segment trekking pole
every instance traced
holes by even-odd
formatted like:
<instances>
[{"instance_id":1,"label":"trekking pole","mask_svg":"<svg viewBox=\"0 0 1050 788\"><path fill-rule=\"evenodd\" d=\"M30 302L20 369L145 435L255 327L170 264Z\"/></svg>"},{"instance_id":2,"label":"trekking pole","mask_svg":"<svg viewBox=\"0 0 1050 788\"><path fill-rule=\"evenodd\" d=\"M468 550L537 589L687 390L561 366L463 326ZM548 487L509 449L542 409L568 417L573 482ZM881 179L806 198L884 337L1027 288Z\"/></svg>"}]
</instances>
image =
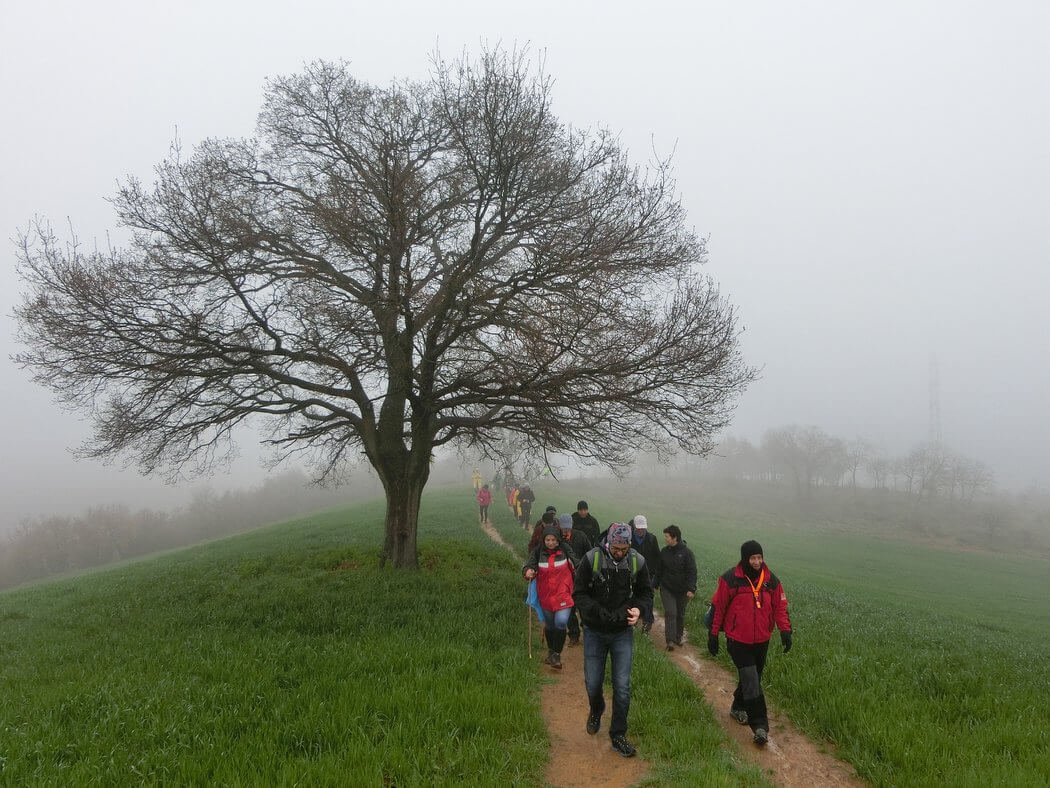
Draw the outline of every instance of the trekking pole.
<instances>
[{"instance_id":1,"label":"trekking pole","mask_svg":"<svg viewBox=\"0 0 1050 788\"><path fill-rule=\"evenodd\" d=\"M532 613L531 606L526 605L527 617L527 633L528 655L529 659L532 660L532 642L531 638L532 622Z\"/></svg>"}]
</instances>

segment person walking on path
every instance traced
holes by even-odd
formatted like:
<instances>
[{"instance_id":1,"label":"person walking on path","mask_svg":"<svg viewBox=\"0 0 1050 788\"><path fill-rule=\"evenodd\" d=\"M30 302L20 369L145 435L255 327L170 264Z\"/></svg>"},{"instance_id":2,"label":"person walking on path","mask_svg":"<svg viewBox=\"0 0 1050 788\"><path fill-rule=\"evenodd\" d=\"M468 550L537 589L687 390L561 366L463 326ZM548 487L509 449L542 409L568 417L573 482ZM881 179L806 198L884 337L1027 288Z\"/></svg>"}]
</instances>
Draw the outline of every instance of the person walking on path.
<instances>
[{"instance_id":1,"label":"person walking on path","mask_svg":"<svg viewBox=\"0 0 1050 788\"><path fill-rule=\"evenodd\" d=\"M672 651L674 646L683 646L685 609L689 601L695 596L697 579L697 569L694 555L682 538L681 529L676 525L672 524L663 529L666 546L661 550L655 573L654 588L659 590L665 616L665 639L667 651Z\"/></svg>"},{"instance_id":2,"label":"person walking on path","mask_svg":"<svg viewBox=\"0 0 1050 788\"><path fill-rule=\"evenodd\" d=\"M543 538L543 531L548 525L557 524L557 510L553 505L549 505L536 523L532 527L532 532L526 550L527 554L531 553L541 542Z\"/></svg>"},{"instance_id":3,"label":"person walking on path","mask_svg":"<svg viewBox=\"0 0 1050 788\"><path fill-rule=\"evenodd\" d=\"M573 594L576 557L569 546L562 541L561 532L557 525L552 523L544 528L542 543L533 550L523 567L523 575L528 580L537 579L537 595L544 615L545 635L548 646L547 664L556 669L562 669L560 655L565 642L568 621L573 609Z\"/></svg>"},{"instance_id":4,"label":"person walking on path","mask_svg":"<svg viewBox=\"0 0 1050 788\"><path fill-rule=\"evenodd\" d=\"M650 573L650 582L654 585L654 573L658 571L660 556L660 548L655 536L649 533L646 515L638 514L628 523L632 528L632 548L644 557ZM652 600L648 606L642 610L642 631L648 634L655 619Z\"/></svg>"},{"instance_id":5,"label":"person walking on path","mask_svg":"<svg viewBox=\"0 0 1050 788\"><path fill-rule=\"evenodd\" d=\"M479 506L480 520L483 525L488 520L488 509L492 501L492 494L488 484L484 484L478 492L476 497Z\"/></svg>"},{"instance_id":6,"label":"person walking on path","mask_svg":"<svg viewBox=\"0 0 1050 788\"><path fill-rule=\"evenodd\" d=\"M519 521L526 530L529 528L529 523L531 515L531 508L536 496L530 485L524 484L518 494L519 517Z\"/></svg>"},{"instance_id":7,"label":"person walking on path","mask_svg":"<svg viewBox=\"0 0 1050 788\"><path fill-rule=\"evenodd\" d=\"M568 514L558 515L558 525L561 531L563 541L570 546L578 561L592 548L592 544L584 533L573 529L572 517ZM569 618L568 625L569 646L579 646L581 631L577 612L574 608Z\"/></svg>"},{"instance_id":8,"label":"person walking on path","mask_svg":"<svg viewBox=\"0 0 1050 788\"><path fill-rule=\"evenodd\" d=\"M473 488L476 492L481 489L482 481L482 476L478 468L474 468L472 475L472 482Z\"/></svg>"},{"instance_id":9,"label":"person walking on path","mask_svg":"<svg viewBox=\"0 0 1050 788\"><path fill-rule=\"evenodd\" d=\"M652 603L652 591L645 559L630 547L630 527L623 523L612 523L607 532L607 542L588 551L579 564L573 597L584 627L584 675L590 710L586 723L586 731L592 735L598 732L606 705L602 690L607 658L611 658L613 692L612 715L609 731L612 748L624 757L635 756L636 750L626 737L630 697L630 680L633 655L633 627L639 623L642 609Z\"/></svg>"},{"instance_id":10,"label":"person walking on path","mask_svg":"<svg viewBox=\"0 0 1050 788\"><path fill-rule=\"evenodd\" d=\"M734 693L730 713L737 722L750 725L755 743L761 746L768 742L769 725L761 678L774 625L779 629L783 652L787 653L792 648L792 629L788 613L788 601L781 583L766 565L761 544L751 539L741 545L741 562L720 576L712 601L713 617L708 636L708 649L712 656L717 655L719 644L718 633L724 627L729 654L738 670L739 681Z\"/></svg>"},{"instance_id":11,"label":"person walking on path","mask_svg":"<svg viewBox=\"0 0 1050 788\"><path fill-rule=\"evenodd\" d=\"M577 505L577 511L572 513L573 530L584 533L590 541L592 545L597 545L601 529L597 520L594 516L590 514L588 503L584 500L580 500Z\"/></svg>"}]
</instances>

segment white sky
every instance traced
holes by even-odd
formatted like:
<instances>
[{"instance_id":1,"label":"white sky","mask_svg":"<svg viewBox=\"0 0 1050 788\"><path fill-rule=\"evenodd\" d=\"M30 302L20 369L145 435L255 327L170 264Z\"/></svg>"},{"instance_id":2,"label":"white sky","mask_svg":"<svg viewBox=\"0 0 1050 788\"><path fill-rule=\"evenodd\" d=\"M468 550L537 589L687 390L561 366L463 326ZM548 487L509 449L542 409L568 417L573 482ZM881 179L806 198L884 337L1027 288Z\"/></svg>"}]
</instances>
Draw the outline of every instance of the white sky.
<instances>
[{"instance_id":1,"label":"white sky","mask_svg":"<svg viewBox=\"0 0 1050 788\"><path fill-rule=\"evenodd\" d=\"M347 59L358 76L376 82L423 75L436 45L449 57L487 42L530 43L556 80L556 109L565 122L613 127L640 162L673 148L680 189L699 234L710 236L710 271L741 312L746 357L765 372L741 400L734 432L756 440L767 426L813 422L845 438L864 435L899 453L928 435L928 377L931 354L938 358L944 441L993 465L1003 483L1016 485L1048 481L1050 342L1044 316L1050 273L1050 2L792 2L712 3L530 2L510 9L504 3L202 2L4 2L0 8L0 226L6 239L37 214L65 229L67 216L83 241L104 241L115 220L106 200L125 174L149 177L177 132L187 148L205 136L250 136L266 76L295 72L309 59ZM3 430L3 520L121 499L165 504L182 494L136 476L69 458L86 429L6 358L16 351L10 315L19 290L11 245L0 257L0 420ZM243 483L262 475L254 461L244 461L214 484Z\"/></svg>"}]
</instances>

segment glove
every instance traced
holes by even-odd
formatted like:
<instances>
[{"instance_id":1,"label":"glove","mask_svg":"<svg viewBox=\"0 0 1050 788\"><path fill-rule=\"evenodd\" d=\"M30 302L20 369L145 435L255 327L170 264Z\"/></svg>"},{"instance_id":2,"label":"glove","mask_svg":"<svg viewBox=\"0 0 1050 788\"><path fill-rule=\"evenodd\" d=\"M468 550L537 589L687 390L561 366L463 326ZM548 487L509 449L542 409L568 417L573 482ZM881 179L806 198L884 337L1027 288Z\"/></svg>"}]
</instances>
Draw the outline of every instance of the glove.
<instances>
[{"instance_id":1,"label":"glove","mask_svg":"<svg viewBox=\"0 0 1050 788\"><path fill-rule=\"evenodd\" d=\"M708 650L711 655L715 657L718 653L719 647L719 640L718 635L708 633Z\"/></svg>"},{"instance_id":2,"label":"glove","mask_svg":"<svg viewBox=\"0 0 1050 788\"><path fill-rule=\"evenodd\" d=\"M780 631L780 637L783 648L783 653L787 653L792 647L792 631Z\"/></svg>"}]
</instances>

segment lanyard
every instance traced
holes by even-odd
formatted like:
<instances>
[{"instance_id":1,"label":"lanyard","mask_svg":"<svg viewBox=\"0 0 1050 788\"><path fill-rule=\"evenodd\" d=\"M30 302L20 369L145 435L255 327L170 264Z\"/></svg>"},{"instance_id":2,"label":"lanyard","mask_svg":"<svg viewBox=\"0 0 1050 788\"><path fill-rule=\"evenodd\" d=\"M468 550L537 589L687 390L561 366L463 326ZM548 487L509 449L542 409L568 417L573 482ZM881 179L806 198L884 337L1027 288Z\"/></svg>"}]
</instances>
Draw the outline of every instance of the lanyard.
<instances>
[{"instance_id":1,"label":"lanyard","mask_svg":"<svg viewBox=\"0 0 1050 788\"><path fill-rule=\"evenodd\" d=\"M761 607L760 593L765 577L765 569L763 568L759 576L757 585L753 584L745 572L745 577L748 581L754 597L756 608L760 609Z\"/></svg>"}]
</instances>

